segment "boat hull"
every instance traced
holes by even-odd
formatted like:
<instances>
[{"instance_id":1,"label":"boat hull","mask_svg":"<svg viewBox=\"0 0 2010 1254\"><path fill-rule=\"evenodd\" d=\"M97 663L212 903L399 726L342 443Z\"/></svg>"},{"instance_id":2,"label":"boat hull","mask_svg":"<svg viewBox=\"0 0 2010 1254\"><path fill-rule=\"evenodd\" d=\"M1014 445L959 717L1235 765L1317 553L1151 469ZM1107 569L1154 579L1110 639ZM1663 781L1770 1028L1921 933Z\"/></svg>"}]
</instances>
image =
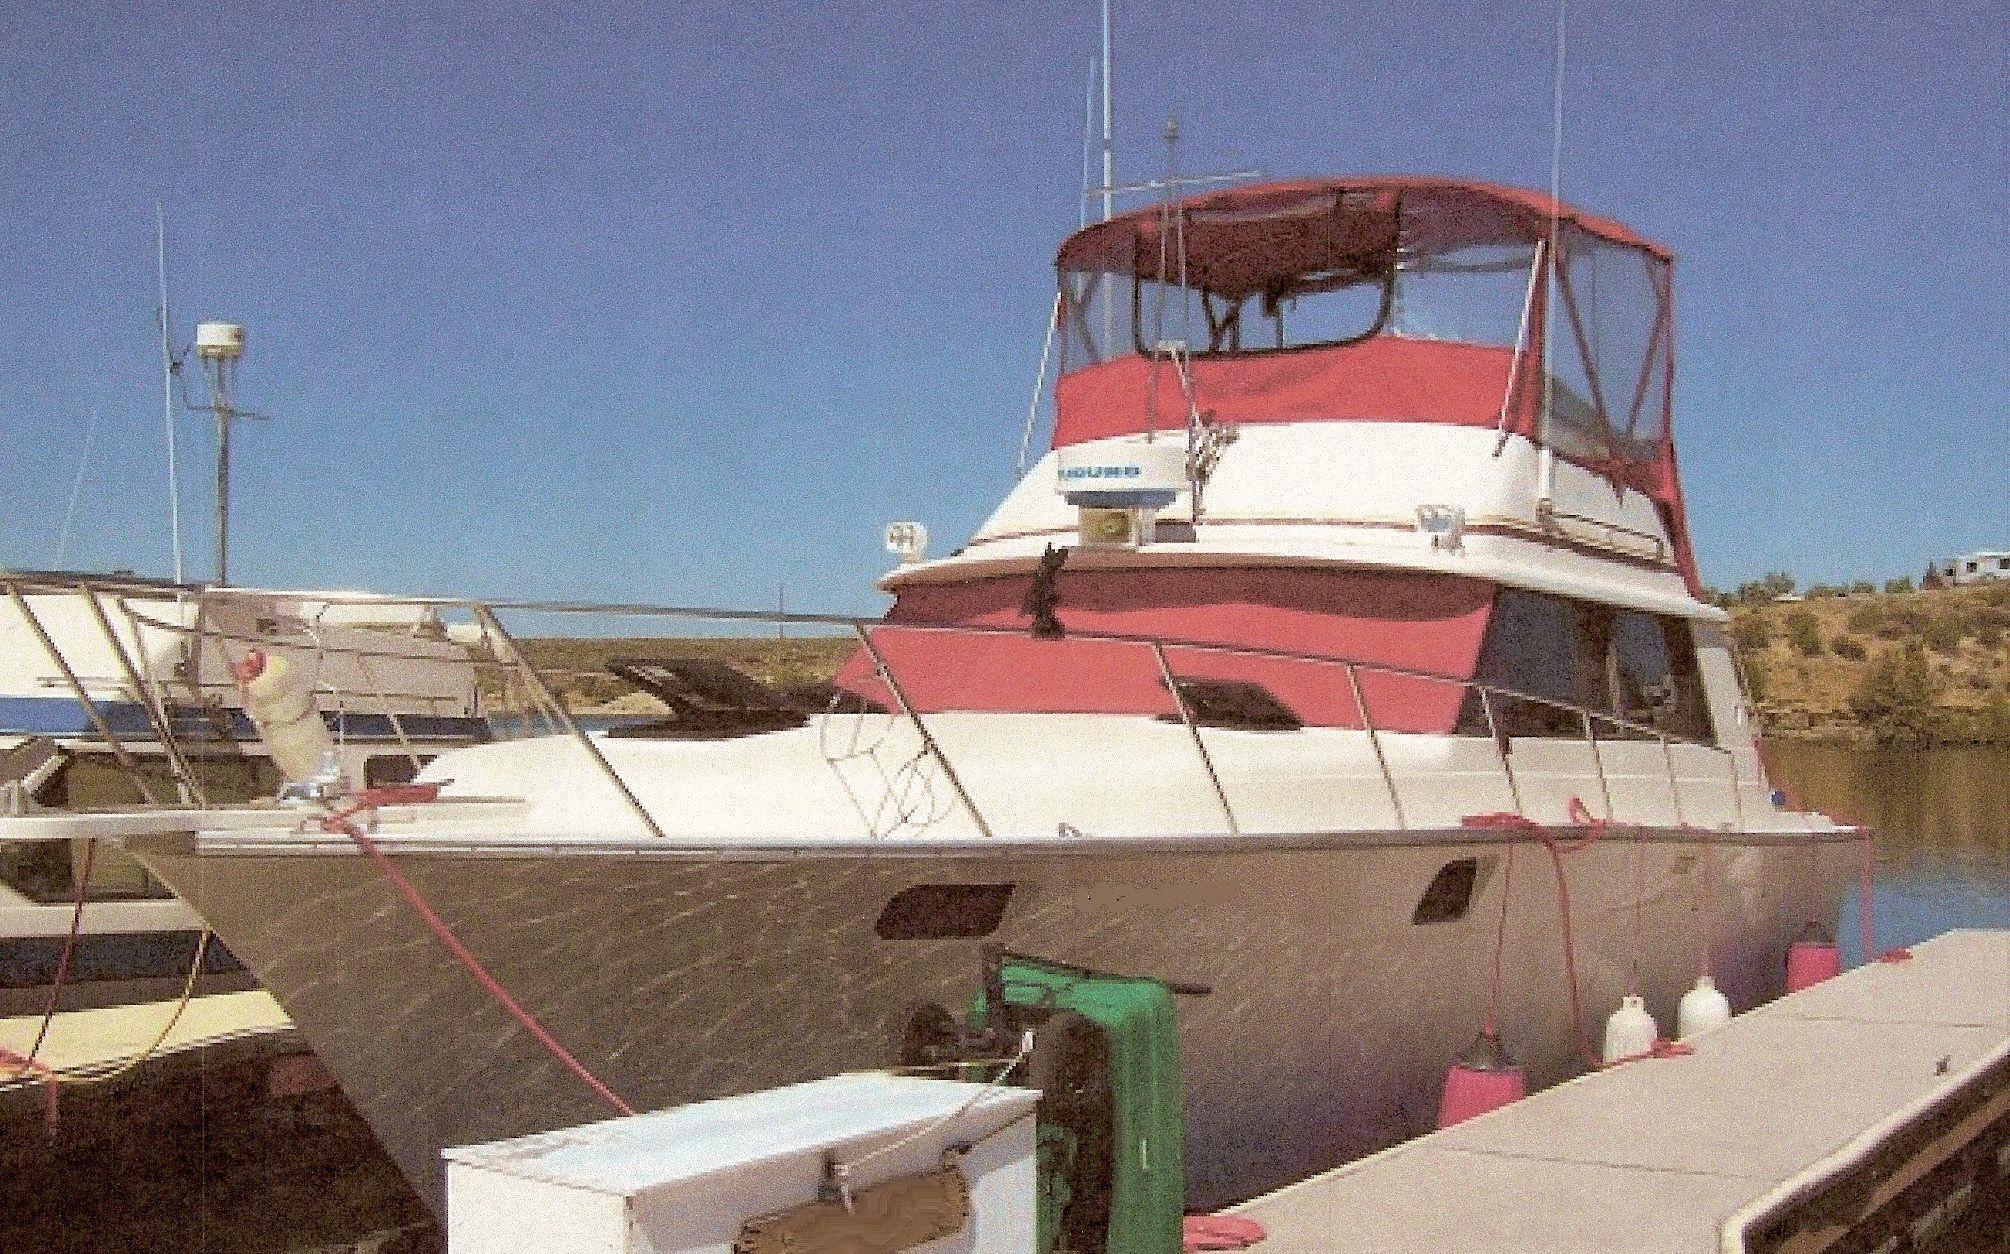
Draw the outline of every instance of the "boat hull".
<instances>
[{"instance_id":1,"label":"boat hull","mask_svg":"<svg viewBox=\"0 0 2010 1254\"><path fill-rule=\"evenodd\" d=\"M904 1024L919 1002L965 1008L977 987L984 942L1092 968L1208 984L1212 994L1180 998L1189 1205L1209 1206L1261 1192L1428 1129L1443 1068L1473 1037L1485 1008L1506 889L1503 1038L1538 1087L1576 1073L1554 878L1542 847L1453 834L1348 834L1318 840L1211 842L1212 848L1126 850L1110 844L946 852L917 847L732 853L400 852L397 864L458 936L586 1065L640 1110L895 1063ZM186 838L137 843L142 861L199 911L285 1007L429 1205L443 1205L440 1149L603 1118L609 1110L530 1038L457 965L370 861L354 853L206 851ZM1718 982L1739 1010L1778 994L1786 947L1811 915L1830 927L1857 847L1835 836L1713 838L1673 831L1607 840L1565 857L1579 980L1593 1049L1605 1013L1635 980L1664 1026L1700 967L1707 898ZM999 926L986 937L884 940L874 926L893 895L918 884L1012 884ZM1415 922L1421 896L1449 862L1475 861L1469 906L1456 920Z\"/></svg>"}]
</instances>

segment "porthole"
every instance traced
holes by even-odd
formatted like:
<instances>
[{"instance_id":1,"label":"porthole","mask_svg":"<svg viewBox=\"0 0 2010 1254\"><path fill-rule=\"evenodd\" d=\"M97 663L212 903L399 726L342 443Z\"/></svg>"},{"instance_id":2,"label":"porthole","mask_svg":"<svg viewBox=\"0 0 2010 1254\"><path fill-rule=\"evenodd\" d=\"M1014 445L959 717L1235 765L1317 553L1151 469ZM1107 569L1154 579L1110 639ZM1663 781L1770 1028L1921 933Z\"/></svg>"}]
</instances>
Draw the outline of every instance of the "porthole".
<instances>
[{"instance_id":1,"label":"porthole","mask_svg":"<svg viewBox=\"0 0 2010 1254\"><path fill-rule=\"evenodd\" d=\"M1469 911L1478 872L1477 859L1464 858L1449 862L1440 868L1420 898L1413 913L1412 924L1421 925L1451 922L1463 919Z\"/></svg>"},{"instance_id":2,"label":"porthole","mask_svg":"<svg viewBox=\"0 0 2010 1254\"><path fill-rule=\"evenodd\" d=\"M883 940L977 939L989 936L997 930L1013 890L1013 884L927 884L911 886L894 895L883 908L875 924L875 933Z\"/></svg>"}]
</instances>

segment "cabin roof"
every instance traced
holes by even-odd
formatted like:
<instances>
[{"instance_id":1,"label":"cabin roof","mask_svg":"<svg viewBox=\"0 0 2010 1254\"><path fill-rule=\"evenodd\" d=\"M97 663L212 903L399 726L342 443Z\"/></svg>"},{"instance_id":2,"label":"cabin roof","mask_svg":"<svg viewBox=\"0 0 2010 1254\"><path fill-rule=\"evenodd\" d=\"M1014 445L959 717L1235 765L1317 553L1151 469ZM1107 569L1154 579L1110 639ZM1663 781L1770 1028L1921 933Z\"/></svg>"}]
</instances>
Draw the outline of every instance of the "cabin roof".
<instances>
[{"instance_id":1,"label":"cabin roof","mask_svg":"<svg viewBox=\"0 0 2010 1254\"><path fill-rule=\"evenodd\" d=\"M1616 221L1587 213L1535 190L1432 176L1362 176L1302 179L1240 186L1181 198L1170 207L1181 217L1189 280L1233 294L1257 290L1282 267L1298 270L1345 269L1391 247L1398 206L1403 212L1404 243L1440 247L1486 242L1547 239L1552 221L1669 260L1669 250ZM1161 262L1159 233L1169 208L1154 204L1124 213L1071 234L1058 251L1057 263L1062 269L1156 272ZM1169 269L1180 261L1168 256Z\"/></svg>"}]
</instances>

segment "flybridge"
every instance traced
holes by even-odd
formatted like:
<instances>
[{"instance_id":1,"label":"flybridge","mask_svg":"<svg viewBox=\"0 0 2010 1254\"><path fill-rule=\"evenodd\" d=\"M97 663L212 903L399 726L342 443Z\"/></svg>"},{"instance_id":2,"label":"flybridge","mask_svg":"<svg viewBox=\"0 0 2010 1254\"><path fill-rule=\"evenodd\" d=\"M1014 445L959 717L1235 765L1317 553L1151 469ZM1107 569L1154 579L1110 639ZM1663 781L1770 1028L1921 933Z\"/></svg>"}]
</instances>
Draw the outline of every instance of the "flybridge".
<instances>
[{"instance_id":1,"label":"flybridge","mask_svg":"<svg viewBox=\"0 0 2010 1254\"><path fill-rule=\"evenodd\" d=\"M1054 448L1148 432L1192 411L1223 427L1341 421L1424 423L1496 429L1502 440L1518 437L1652 500L1690 587L1698 587L1686 533L1670 423L1673 362L1671 259L1666 249L1617 223L1525 190L1439 178L1375 177L1302 180L1232 188L1121 215L1074 233L1058 251L1060 374L1055 386ZM1154 348L1168 342L1182 346L1178 361Z\"/></svg>"}]
</instances>

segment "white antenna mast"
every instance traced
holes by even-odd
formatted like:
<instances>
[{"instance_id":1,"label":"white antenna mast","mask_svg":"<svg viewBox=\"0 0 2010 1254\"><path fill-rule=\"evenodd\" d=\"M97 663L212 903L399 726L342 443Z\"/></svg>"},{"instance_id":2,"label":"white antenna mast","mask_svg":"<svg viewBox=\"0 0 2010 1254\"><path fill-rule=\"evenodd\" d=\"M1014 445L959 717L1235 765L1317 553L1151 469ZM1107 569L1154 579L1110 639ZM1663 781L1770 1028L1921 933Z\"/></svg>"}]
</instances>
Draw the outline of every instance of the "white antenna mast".
<instances>
[{"instance_id":1,"label":"white antenna mast","mask_svg":"<svg viewBox=\"0 0 2010 1254\"><path fill-rule=\"evenodd\" d=\"M1049 309L1039 368L1022 433L1017 462L1017 472L1022 475L1026 472L1032 434L1038 418L1039 403L1044 393L1048 367L1063 308L1063 296L1058 290ZM1093 56L1089 63L1085 86L1081 155L1081 189L1078 198L1078 230L1085 227L1091 190L1091 146L1094 133L1093 114L1099 64Z\"/></svg>"},{"instance_id":2,"label":"white antenna mast","mask_svg":"<svg viewBox=\"0 0 2010 1254\"><path fill-rule=\"evenodd\" d=\"M1540 429L1542 443L1538 466L1537 509L1539 517L1547 519L1554 506L1554 451L1549 442L1555 395L1555 375L1551 363L1554 350L1555 314L1561 288L1560 225L1561 162L1566 51L1566 0L1557 0L1555 27L1555 59L1553 84L1550 186L1551 205L1545 262L1547 278L1544 306L1542 359L1543 383Z\"/></svg>"},{"instance_id":3,"label":"white antenna mast","mask_svg":"<svg viewBox=\"0 0 2010 1254\"><path fill-rule=\"evenodd\" d=\"M1114 182L1112 126L1111 35L1110 0L1102 0L1101 12L1102 128L1103 219L1107 221L1114 215Z\"/></svg>"},{"instance_id":4,"label":"white antenna mast","mask_svg":"<svg viewBox=\"0 0 2010 1254\"><path fill-rule=\"evenodd\" d=\"M161 200L156 199L156 216L158 300L157 311L163 360L163 413L169 495L173 576L178 584L185 578L180 520L175 409L175 379L176 365L172 351L165 247L164 212Z\"/></svg>"}]
</instances>

